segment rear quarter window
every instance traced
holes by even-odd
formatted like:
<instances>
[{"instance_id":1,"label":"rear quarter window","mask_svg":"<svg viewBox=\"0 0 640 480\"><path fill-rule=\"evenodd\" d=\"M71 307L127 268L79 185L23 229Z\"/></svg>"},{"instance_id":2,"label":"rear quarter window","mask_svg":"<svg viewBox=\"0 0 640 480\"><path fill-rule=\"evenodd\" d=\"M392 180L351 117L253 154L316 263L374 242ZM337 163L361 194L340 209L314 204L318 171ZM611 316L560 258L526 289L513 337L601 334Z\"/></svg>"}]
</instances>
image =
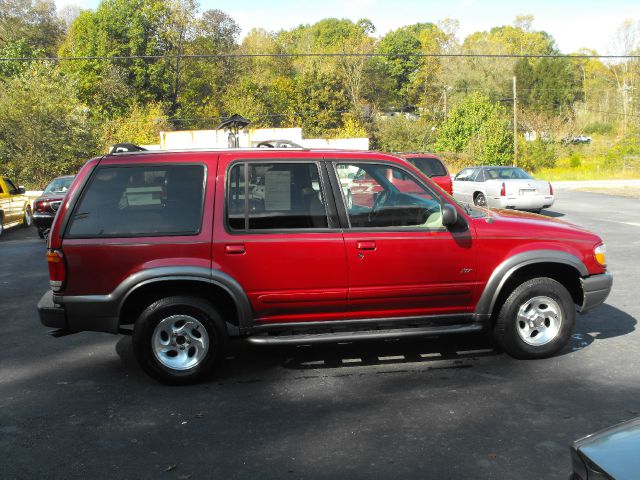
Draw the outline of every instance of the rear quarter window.
<instances>
[{"instance_id":1,"label":"rear quarter window","mask_svg":"<svg viewBox=\"0 0 640 480\"><path fill-rule=\"evenodd\" d=\"M167 164L163 165L117 166L98 167L72 214L67 237L75 238L187 235L194 235L200 231L202 219L205 170L204 165Z\"/></svg>"},{"instance_id":2,"label":"rear quarter window","mask_svg":"<svg viewBox=\"0 0 640 480\"><path fill-rule=\"evenodd\" d=\"M447 176L448 174L446 169L443 163L438 158L428 157L414 157L407 160L413 164L416 168L429 177L440 176Z\"/></svg>"}]
</instances>

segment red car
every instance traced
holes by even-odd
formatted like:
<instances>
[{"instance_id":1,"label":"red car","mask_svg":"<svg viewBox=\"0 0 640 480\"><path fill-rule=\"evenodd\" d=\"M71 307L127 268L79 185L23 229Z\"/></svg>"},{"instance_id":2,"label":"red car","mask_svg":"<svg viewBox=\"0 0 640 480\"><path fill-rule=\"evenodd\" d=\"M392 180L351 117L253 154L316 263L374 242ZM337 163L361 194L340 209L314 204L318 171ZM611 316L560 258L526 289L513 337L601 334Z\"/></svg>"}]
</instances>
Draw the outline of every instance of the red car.
<instances>
[{"instance_id":1,"label":"red car","mask_svg":"<svg viewBox=\"0 0 640 480\"><path fill-rule=\"evenodd\" d=\"M234 337L256 344L321 343L489 331L506 351L517 358L543 358L560 351L571 337L576 311L584 312L605 301L613 281L606 270L604 246L599 236L564 222L518 212L488 212L484 209L461 206L407 162L386 154L274 148L218 151L114 153L88 161L77 175L55 220L47 243L51 290L44 294L38 305L41 320L57 337L84 330L132 334L135 355L148 374L165 383L182 384L202 380L222 358L226 343ZM349 207L339 172L357 173L371 183Z\"/></svg>"},{"instance_id":2,"label":"red car","mask_svg":"<svg viewBox=\"0 0 640 480\"><path fill-rule=\"evenodd\" d=\"M440 158L433 154L404 153L399 156L406 160L431 179L446 192L451 195L453 194L452 181L451 177L446 167Z\"/></svg>"},{"instance_id":3,"label":"red car","mask_svg":"<svg viewBox=\"0 0 640 480\"><path fill-rule=\"evenodd\" d=\"M73 180L74 175L58 177L51 181L44 190L42 195L34 201L33 219L34 223L37 228L40 238L45 238L48 234L54 218Z\"/></svg>"}]
</instances>

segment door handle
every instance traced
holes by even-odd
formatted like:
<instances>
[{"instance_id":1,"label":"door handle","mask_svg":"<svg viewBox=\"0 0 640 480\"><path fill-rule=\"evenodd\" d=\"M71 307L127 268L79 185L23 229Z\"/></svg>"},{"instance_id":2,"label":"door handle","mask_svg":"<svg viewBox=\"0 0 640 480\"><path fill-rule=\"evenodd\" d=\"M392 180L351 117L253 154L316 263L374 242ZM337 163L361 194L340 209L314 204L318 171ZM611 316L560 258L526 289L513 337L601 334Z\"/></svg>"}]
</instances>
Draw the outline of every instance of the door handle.
<instances>
[{"instance_id":1,"label":"door handle","mask_svg":"<svg viewBox=\"0 0 640 480\"><path fill-rule=\"evenodd\" d=\"M226 244L225 247L225 253L230 254L244 254L245 252L245 245L243 244Z\"/></svg>"},{"instance_id":2,"label":"door handle","mask_svg":"<svg viewBox=\"0 0 640 480\"><path fill-rule=\"evenodd\" d=\"M376 248L376 243L373 241L357 241L356 244L356 248L359 250L375 250Z\"/></svg>"}]
</instances>

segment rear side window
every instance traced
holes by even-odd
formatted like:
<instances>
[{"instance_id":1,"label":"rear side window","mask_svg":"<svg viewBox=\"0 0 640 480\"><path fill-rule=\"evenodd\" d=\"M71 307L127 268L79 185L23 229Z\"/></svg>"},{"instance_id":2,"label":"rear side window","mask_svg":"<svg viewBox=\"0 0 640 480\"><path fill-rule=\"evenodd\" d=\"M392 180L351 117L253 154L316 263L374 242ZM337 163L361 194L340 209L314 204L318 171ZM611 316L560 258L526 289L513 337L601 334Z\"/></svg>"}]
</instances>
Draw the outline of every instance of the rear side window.
<instances>
[{"instance_id":1,"label":"rear side window","mask_svg":"<svg viewBox=\"0 0 640 480\"><path fill-rule=\"evenodd\" d=\"M201 165L142 165L133 167L124 166L112 167L99 167L75 209L72 216L67 236L73 238L184 235L194 235L200 231L202 219L205 168Z\"/></svg>"},{"instance_id":2,"label":"rear side window","mask_svg":"<svg viewBox=\"0 0 640 480\"><path fill-rule=\"evenodd\" d=\"M320 180L317 163L240 163L234 165L229 172L227 187L227 216L229 228L236 231L251 230L315 229L328 227L328 222L325 201Z\"/></svg>"},{"instance_id":3,"label":"rear side window","mask_svg":"<svg viewBox=\"0 0 640 480\"><path fill-rule=\"evenodd\" d=\"M439 159L430 157L413 157L408 159L409 162L413 164L416 168L429 177L440 176L444 176L448 175L446 169L443 164Z\"/></svg>"}]
</instances>

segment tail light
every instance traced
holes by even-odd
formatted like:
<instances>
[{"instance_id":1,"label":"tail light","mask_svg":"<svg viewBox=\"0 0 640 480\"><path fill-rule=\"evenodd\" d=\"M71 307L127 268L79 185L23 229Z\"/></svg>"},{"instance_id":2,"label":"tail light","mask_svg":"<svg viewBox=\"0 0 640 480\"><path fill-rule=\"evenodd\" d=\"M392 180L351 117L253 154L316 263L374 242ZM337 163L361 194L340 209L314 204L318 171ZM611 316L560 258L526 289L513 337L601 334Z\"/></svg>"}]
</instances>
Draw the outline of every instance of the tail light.
<instances>
[{"instance_id":1,"label":"tail light","mask_svg":"<svg viewBox=\"0 0 640 480\"><path fill-rule=\"evenodd\" d=\"M39 200L41 201L36 201L34 204L34 210L37 212L45 212L47 207L49 206L49 202L48 202L44 200Z\"/></svg>"},{"instance_id":2,"label":"tail light","mask_svg":"<svg viewBox=\"0 0 640 480\"><path fill-rule=\"evenodd\" d=\"M549 181L549 193L550 195L554 195L554 193L553 188L551 183Z\"/></svg>"},{"instance_id":3,"label":"tail light","mask_svg":"<svg viewBox=\"0 0 640 480\"><path fill-rule=\"evenodd\" d=\"M49 271L50 282L50 286L53 291L56 292L60 291L63 287L66 277L66 263L62 251L58 250L49 250L47 253L47 259Z\"/></svg>"},{"instance_id":4,"label":"tail light","mask_svg":"<svg viewBox=\"0 0 640 480\"><path fill-rule=\"evenodd\" d=\"M506 196L506 187L504 182L503 182L501 187L500 196Z\"/></svg>"}]
</instances>

